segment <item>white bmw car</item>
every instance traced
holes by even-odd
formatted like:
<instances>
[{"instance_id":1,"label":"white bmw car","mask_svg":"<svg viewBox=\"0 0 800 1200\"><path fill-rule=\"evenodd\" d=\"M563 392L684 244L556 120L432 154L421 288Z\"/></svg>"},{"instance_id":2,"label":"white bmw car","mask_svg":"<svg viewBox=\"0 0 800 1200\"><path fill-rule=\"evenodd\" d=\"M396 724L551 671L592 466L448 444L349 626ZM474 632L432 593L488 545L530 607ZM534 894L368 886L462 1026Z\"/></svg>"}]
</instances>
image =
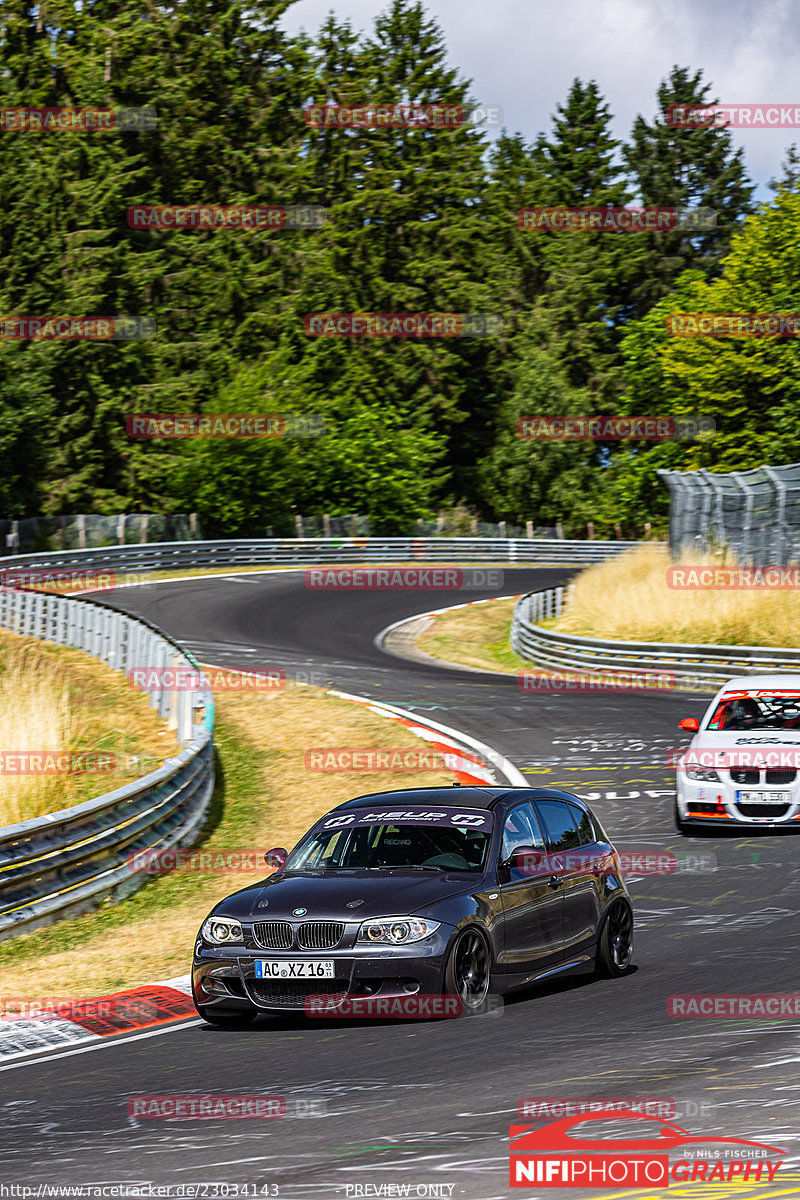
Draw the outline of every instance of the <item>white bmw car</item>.
<instances>
[{"instance_id":1,"label":"white bmw car","mask_svg":"<svg viewBox=\"0 0 800 1200\"><path fill-rule=\"evenodd\" d=\"M676 822L679 832L688 833L693 826L759 825L800 827L800 674L747 675L728 680L713 698L700 722L690 717L680 722L680 727L695 732L687 751L676 752Z\"/></svg>"}]
</instances>

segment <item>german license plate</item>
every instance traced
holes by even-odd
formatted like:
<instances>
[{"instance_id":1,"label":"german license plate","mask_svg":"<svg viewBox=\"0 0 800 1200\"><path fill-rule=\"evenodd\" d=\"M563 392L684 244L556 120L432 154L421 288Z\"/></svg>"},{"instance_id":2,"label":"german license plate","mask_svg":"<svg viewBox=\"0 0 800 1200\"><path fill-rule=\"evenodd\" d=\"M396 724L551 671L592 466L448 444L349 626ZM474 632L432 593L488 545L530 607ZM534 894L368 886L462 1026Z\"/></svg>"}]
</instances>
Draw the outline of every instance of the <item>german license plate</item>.
<instances>
[{"instance_id":1,"label":"german license plate","mask_svg":"<svg viewBox=\"0 0 800 1200\"><path fill-rule=\"evenodd\" d=\"M303 979L334 978L334 962L330 960L304 961L297 960L255 960L255 978L290 979Z\"/></svg>"},{"instance_id":2,"label":"german license plate","mask_svg":"<svg viewBox=\"0 0 800 1200\"><path fill-rule=\"evenodd\" d=\"M791 792L777 792L743 791L739 790L736 794L737 799L737 803L758 804L789 804L791 801Z\"/></svg>"}]
</instances>

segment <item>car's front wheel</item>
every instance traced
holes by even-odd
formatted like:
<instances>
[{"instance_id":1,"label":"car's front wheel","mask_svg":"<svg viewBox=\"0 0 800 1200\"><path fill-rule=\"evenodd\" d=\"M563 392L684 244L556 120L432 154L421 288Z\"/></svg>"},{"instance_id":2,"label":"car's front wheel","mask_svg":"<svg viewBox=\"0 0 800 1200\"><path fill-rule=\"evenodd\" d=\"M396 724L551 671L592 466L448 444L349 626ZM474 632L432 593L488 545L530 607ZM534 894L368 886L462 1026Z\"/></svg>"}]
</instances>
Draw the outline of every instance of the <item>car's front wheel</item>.
<instances>
[{"instance_id":1,"label":"car's front wheel","mask_svg":"<svg viewBox=\"0 0 800 1200\"><path fill-rule=\"evenodd\" d=\"M598 941L595 965L596 974L606 977L618 977L625 974L631 962L633 949L633 914L629 904L622 900L616 900L612 904L603 923Z\"/></svg>"},{"instance_id":2,"label":"car's front wheel","mask_svg":"<svg viewBox=\"0 0 800 1200\"><path fill-rule=\"evenodd\" d=\"M475 928L461 931L449 954L445 971L445 990L448 995L456 995L461 1000L464 1014L478 1010L485 1000L489 992L491 976L491 959L489 947L483 934Z\"/></svg>"},{"instance_id":3,"label":"car's front wheel","mask_svg":"<svg viewBox=\"0 0 800 1200\"><path fill-rule=\"evenodd\" d=\"M209 1024L221 1027L234 1028L247 1026L258 1016L255 1010L224 1009L211 1006L195 1005L197 1011L201 1018Z\"/></svg>"},{"instance_id":4,"label":"car's front wheel","mask_svg":"<svg viewBox=\"0 0 800 1200\"><path fill-rule=\"evenodd\" d=\"M678 801L676 796L674 812L675 825L678 832L682 835L688 835L691 831L691 823L687 821L682 817Z\"/></svg>"}]
</instances>

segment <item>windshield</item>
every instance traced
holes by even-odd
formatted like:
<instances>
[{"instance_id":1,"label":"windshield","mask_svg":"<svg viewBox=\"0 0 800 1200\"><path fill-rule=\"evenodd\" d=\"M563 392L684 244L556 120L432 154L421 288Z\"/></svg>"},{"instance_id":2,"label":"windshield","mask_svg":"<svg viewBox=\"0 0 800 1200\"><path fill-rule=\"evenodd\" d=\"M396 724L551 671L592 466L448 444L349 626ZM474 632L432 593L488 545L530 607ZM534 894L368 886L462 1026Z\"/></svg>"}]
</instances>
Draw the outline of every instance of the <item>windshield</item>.
<instances>
[{"instance_id":1,"label":"windshield","mask_svg":"<svg viewBox=\"0 0 800 1200\"><path fill-rule=\"evenodd\" d=\"M723 695L707 727L709 731L785 730L800 730L800 692L781 692L754 690Z\"/></svg>"},{"instance_id":2,"label":"windshield","mask_svg":"<svg viewBox=\"0 0 800 1200\"><path fill-rule=\"evenodd\" d=\"M334 870L338 869L408 867L425 868L453 871L481 871L485 863L491 832L461 826L443 827L405 823L379 823L354 828L315 830L292 852L287 861L285 870L311 869Z\"/></svg>"}]
</instances>

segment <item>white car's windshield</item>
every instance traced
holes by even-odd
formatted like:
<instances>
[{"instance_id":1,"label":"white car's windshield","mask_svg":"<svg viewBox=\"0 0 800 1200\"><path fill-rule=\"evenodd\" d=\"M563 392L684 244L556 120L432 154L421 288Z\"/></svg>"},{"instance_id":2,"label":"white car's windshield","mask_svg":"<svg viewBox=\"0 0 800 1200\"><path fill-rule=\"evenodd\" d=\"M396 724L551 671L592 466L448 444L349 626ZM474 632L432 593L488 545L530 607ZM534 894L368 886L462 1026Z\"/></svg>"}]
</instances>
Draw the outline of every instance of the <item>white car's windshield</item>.
<instances>
[{"instance_id":1,"label":"white car's windshield","mask_svg":"<svg viewBox=\"0 0 800 1200\"><path fill-rule=\"evenodd\" d=\"M800 732L800 692L778 692L755 690L751 692L740 692L722 695L707 727L709 731L784 730L795 730Z\"/></svg>"}]
</instances>

